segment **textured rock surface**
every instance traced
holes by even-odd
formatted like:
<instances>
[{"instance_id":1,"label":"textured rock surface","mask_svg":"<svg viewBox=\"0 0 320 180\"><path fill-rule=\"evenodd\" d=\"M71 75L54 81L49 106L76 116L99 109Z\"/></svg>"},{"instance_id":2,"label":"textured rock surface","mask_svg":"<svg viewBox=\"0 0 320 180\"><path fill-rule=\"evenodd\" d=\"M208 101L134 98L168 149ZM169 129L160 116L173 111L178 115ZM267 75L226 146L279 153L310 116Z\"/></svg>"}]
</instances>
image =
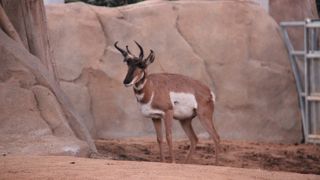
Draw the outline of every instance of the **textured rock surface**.
<instances>
[{"instance_id":1,"label":"textured rock surface","mask_svg":"<svg viewBox=\"0 0 320 180\"><path fill-rule=\"evenodd\" d=\"M279 23L282 21L304 21L306 18L315 19L319 18L316 7L316 1L312 0L280 0L282 1L276 0L270 0L270 15ZM289 34L293 44L296 49L299 50L303 49L303 29L301 28L290 28L289 30Z\"/></svg>"},{"instance_id":2,"label":"textured rock surface","mask_svg":"<svg viewBox=\"0 0 320 180\"><path fill-rule=\"evenodd\" d=\"M33 91L31 90L19 87L18 81L11 78L8 81L0 84L0 154L13 154L56 155L64 155L87 156L89 151L86 143L77 139L70 130L67 125L63 125L60 118L64 118L60 113L57 103L50 92L45 88L41 86L34 86Z\"/></svg>"},{"instance_id":3,"label":"textured rock surface","mask_svg":"<svg viewBox=\"0 0 320 180\"><path fill-rule=\"evenodd\" d=\"M39 108L41 116L49 126L53 134L57 136L74 136L73 132L69 126L66 122L64 114L61 109L55 97L50 90L42 86L37 85L32 88L32 90L34 94Z\"/></svg>"},{"instance_id":4,"label":"textured rock surface","mask_svg":"<svg viewBox=\"0 0 320 180\"><path fill-rule=\"evenodd\" d=\"M76 110L78 111L85 121L84 123L94 137L95 134L95 126L92 115L90 112L91 103L91 99L88 90L86 86L79 84L72 83L66 82L61 82L60 84L65 93L69 96L70 100L74 105Z\"/></svg>"},{"instance_id":5,"label":"textured rock surface","mask_svg":"<svg viewBox=\"0 0 320 180\"><path fill-rule=\"evenodd\" d=\"M236 139L257 141L296 142L301 139L300 118L294 83L287 60L287 55L276 22L257 5L246 1L186 1L180 2L148 1L139 4L117 8L106 8L89 6L81 3L47 6L47 13L50 36L61 86L86 122L84 122L95 138L113 138L137 136L155 136L151 121L142 117L131 88L126 88L121 84L127 70L121 56L113 47L113 43L118 40L122 46L128 44L133 52L139 52L132 40L138 40L145 48L145 52L152 48L156 54L156 60L149 71L153 73L162 72L180 73L207 83L216 92L217 102L215 124L223 139ZM64 116L58 103L49 90L38 85L33 75L12 59L4 59L0 57L0 153L17 154L53 154L85 156L88 152L87 145L75 137L68 125L63 123ZM280 13L281 5L271 1L271 15L275 16L275 10ZM202 137L206 135L199 123L194 120L195 129ZM176 121L174 126L175 136L185 135Z\"/></svg>"},{"instance_id":6,"label":"textured rock surface","mask_svg":"<svg viewBox=\"0 0 320 180\"><path fill-rule=\"evenodd\" d=\"M135 5L116 8L93 7L80 3L64 5L53 5L47 7L47 14L51 39L59 75L62 82L73 84L86 90L83 103L91 103L82 106L82 112L93 118L97 138L103 138L154 135L153 125L150 120L142 118L138 109L132 90L126 88L121 84L126 72L126 67L122 62L122 57L113 47L114 41L120 41L121 46L128 44L134 52L138 51L132 40L138 40L145 48L145 52L152 48L156 54L156 59L149 71L153 73L166 72L184 74L202 81L210 86L216 92L217 102L215 124L223 139L237 139L259 141L290 142L298 142L301 137L300 117L298 107L297 96L293 79L288 62L288 56L280 35L277 23L257 4L245 1L185 1L181 2L149 1ZM70 98L76 100L82 92L69 92ZM203 128L195 121L196 131L203 132ZM183 134L181 127L174 127L177 135Z\"/></svg>"},{"instance_id":7,"label":"textured rock surface","mask_svg":"<svg viewBox=\"0 0 320 180\"><path fill-rule=\"evenodd\" d=\"M284 21L288 21L292 20L299 21L303 20L302 21L306 18L310 18L313 19L318 17L317 9L316 8L316 1L310 0L306 0L302 1L300 0L283 0L279 1L277 0L270 0L270 14L277 22Z\"/></svg>"}]
</instances>

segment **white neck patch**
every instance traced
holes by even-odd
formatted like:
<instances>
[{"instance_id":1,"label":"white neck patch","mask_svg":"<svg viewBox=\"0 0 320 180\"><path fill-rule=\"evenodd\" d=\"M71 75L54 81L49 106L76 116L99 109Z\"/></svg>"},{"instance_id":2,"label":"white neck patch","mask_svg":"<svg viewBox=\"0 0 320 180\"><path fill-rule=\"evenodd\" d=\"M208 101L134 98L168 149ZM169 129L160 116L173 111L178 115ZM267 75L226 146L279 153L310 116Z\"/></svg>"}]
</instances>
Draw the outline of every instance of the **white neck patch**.
<instances>
[{"instance_id":1,"label":"white neck patch","mask_svg":"<svg viewBox=\"0 0 320 180\"><path fill-rule=\"evenodd\" d=\"M144 93L140 93L142 94L135 94L136 97L138 101L141 101L143 99L144 95Z\"/></svg>"},{"instance_id":2,"label":"white neck patch","mask_svg":"<svg viewBox=\"0 0 320 180\"><path fill-rule=\"evenodd\" d=\"M139 85L138 84L138 88L135 84L133 87L135 90L139 90L143 89L143 88L145 85L147 81L147 79L145 79L143 83ZM144 71L143 74L139 79L140 80L135 81L137 82L141 80L145 75Z\"/></svg>"},{"instance_id":3,"label":"white neck patch","mask_svg":"<svg viewBox=\"0 0 320 180\"><path fill-rule=\"evenodd\" d=\"M141 106L140 107L142 113L145 117L154 118L162 118L165 113L164 112L164 111L157 109L152 108L151 104L152 104L153 99L154 95L154 93L153 91L150 99L148 103L144 104L142 104L140 103Z\"/></svg>"}]
</instances>

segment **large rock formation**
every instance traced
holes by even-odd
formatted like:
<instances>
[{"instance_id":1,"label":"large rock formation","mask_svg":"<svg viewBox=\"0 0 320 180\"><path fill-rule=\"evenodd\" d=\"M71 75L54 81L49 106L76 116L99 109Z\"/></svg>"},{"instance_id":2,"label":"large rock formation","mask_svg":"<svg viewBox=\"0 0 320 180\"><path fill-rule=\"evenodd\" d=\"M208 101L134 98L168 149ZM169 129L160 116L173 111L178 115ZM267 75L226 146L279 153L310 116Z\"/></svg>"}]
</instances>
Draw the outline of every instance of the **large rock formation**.
<instances>
[{"instance_id":1,"label":"large rock formation","mask_svg":"<svg viewBox=\"0 0 320 180\"><path fill-rule=\"evenodd\" d=\"M14 76L5 82L0 84L0 154L15 154L60 155L64 155L87 156L89 151L88 147L86 143L77 139L67 124L63 124L62 118L65 118L54 96L47 88L38 85L34 86L30 89L24 87L20 87L19 82L15 80Z\"/></svg>"},{"instance_id":2,"label":"large rock formation","mask_svg":"<svg viewBox=\"0 0 320 180\"><path fill-rule=\"evenodd\" d=\"M73 110L71 106L58 84L54 79L50 59L50 50L48 47L48 38L45 11L42 1L4 1L0 3L1 24L0 33L0 129L0 154L51 154L84 156L88 155L89 151L88 145L84 142L79 140L78 137L88 140L91 150L95 153L95 147L92 143L92 140L86 128L80 128L81 124L73 121L76 118L81 120ZM72 125L72 131L66 120Z\"/></svg>"},{"instance_id":3,"label":"large rock formation","mask_svg":"<svg viewBox=\"0 0 320 180\"><path fill-rule=\"evenodd\" d=\"M134 53L139 51L132 40L138 40L145 48L145 52L152 48L156 54L155 63L150 66L150 73L167 72L183 74L207 83L215 91L217 98L214 123L223 139L237 139L254 141L297 142L301 139L300 117L295 87L286 52L277 23L257 4L246 1L148 1L138 4L117 8L96 7L80 3L47 6L47 13L51 44L60 81L61 86L70 98L74 105L86 121L85 124L95 138L113 138L139 136L155 136L151 121L142 117L131 88L126 88L121 84L126 72L126 67L119 52L114 49L113 43L119 40L121 46L128 44ZM0 55L0 153L35 154L57 154L86 155L89 149L84 142L77 139L64 119L66 118L52 92L48 89L39 85L32 74L12 59L3 60ZM184 135L181 127L175 122L174 133L178 136ZM195 119L194 124L197 132L205 135L204 130ZM271 14L275 17L275 7L280 7L271 4Z\"/></svg>"},{"instance_id":4,"label":"large rock formation","mask_svg":"<svg viewBox=\"0 0 320 180\"><path fill-rule=\"evenodd\" d=\"M48 6L47 11L48 21L52 45L62 86L84 116L92 117L93 122L85 122L97 138L105 138L152 135L154 131L151 121L142 117L138 109L131 88L126 88L121 84L126 72L126 66L122 62L122 57L113 46L114 41L119 41L121 46L128 44L134 52L138 52L132 40L140 42L146 50L153 49L156 54L156 59L149 71L153 73L166 72L183 74L207 83L215 91L217 98L217 103L214 122L223 139L236 139L256 141L291 142L298 142L301 137L301 129L296 90L288 61L288 56L277 23L257 4L246 1L184 1L180 2L154 1L148 1L134 5L116 8L95 7L80 3ZM205 132L195 119L194 123L198 132ZM183 134L181 127L175 127L174 131L179 135Z\"/></svg>"},{"instance_id":5,"label":"large rock formation","mask_svg":"<svg viewBox=\"0 0 320 180\"><path fill-rule=\"evenodd\" d=\"M312 0L303 0L305 1L297 0L270 0L270 15L279 23L283 21L304 21L306 18L315 19L319 18L316 6L316 1ZM304 34L303 33L303 28L298 28L294 27L296 28L291 28L289 29L289 33L292 43L296 50L302 50L304 46L303 43Z\"/></svg>"}]
</instances>

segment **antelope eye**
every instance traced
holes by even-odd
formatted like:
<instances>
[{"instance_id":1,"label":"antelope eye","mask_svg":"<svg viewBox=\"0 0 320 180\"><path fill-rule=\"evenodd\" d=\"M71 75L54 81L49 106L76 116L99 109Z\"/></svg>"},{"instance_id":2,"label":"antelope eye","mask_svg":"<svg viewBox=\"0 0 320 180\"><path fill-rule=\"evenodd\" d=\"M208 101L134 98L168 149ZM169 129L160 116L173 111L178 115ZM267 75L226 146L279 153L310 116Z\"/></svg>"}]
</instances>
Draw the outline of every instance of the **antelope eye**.
<instances>
[{"instance_id":1,"label":"antelope eye","mask_svg":"<svg viewBox=\"0 0 320 180\"><path fill-rule=\"evenodd\" d=\"M133 65L135 63L131 60L127 60L126 62L128 66Z\"/></svg>"},{"instance_id":2,"label":"antelope eye","mask_svg":"<svg viewBox=\"0 0 320 180\"><path fill-rule=\"evenodd\" d=\"M140 61L137 65L139 68L144 69L145 68L145 64L141 62Z\"/></svg>"}]
</instances>

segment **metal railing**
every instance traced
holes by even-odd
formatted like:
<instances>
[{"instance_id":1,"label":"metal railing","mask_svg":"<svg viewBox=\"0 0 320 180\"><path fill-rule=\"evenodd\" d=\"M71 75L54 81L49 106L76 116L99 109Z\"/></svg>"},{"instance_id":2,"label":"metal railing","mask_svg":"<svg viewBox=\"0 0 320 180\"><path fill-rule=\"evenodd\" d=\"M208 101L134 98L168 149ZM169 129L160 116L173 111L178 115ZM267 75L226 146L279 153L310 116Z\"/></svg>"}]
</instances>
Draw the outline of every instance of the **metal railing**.
<instances>
[{"instance_id":1,"label":"metal railing","mask_svg":"<svg viewBox=\"0 0 320 180\"><path fill-rule=\"evenodd\" d=\"M320 31L320 20L313 20L307 19L303 21L281 22L280 24L286 46L289 53L289 58L292 70L296 81L296 85L299 96L299 102L301 113L302 119L303 133L305 141L311 143L320 143L320 58L319 39L318 35ZM301 50L295 50L291 42L288 31L288 28L296 28L299 27L303 28L304 48Z\"/></svg>"}]
</instances>

